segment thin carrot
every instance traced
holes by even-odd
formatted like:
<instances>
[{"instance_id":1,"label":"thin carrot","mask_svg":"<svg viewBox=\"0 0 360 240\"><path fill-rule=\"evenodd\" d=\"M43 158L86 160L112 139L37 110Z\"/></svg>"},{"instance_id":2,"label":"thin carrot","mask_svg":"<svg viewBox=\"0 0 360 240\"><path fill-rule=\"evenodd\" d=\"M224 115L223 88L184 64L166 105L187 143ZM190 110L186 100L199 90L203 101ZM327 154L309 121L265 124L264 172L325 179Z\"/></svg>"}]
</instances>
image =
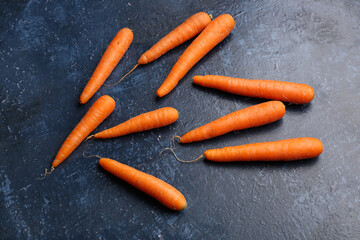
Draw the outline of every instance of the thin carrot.
<instances>
[{"instance_id":1,"label":"thin carrot","mask_svg":"<svg viewBox=\"0 0 360 240\"><path fill-rule=\"evenodd\" d=\"M308 85L300 83L287 82L271 80L253 80L238 78L234 78L222 76L208 75L204 76L193 76L193 82L204 87L212 88L240 95L245 96L269 99L273 100L277 100L294 103L300 104L304 104L310 102L314 97L314 91L312 87Z\"/></svg>"},{"instance_id":2,"label":"thin carrot","mask_svg":"<svg viewBox=\"0 0 360 240\"><path fill-rule=\"evenodd\" d=\"M193 15L180 25L174 29L155 44L140 57L136 65L114 85L107 85L110 86L114 86L120 83L124 78L130 74L140 65L147 64L157 59L172 49L178 46L199 34L211 21L211 16L204 12L200 12Z\"/></svg>"},{"instance_id":3,"label":"thin carrot","mask_svg":"<svg viewBox=\"0 0 360 240\"><path fill-rule=\"evenodd\" d=\"M321 141L315 138L307 137L302 138L296 138L277 141L257 143L236 146L226 147L219 149L210 149L206 151L201 155L195 159L191 160L183 160L179 158L174 151L174 147L170 148L166 148L161 151L170 150L178 161L184 163L188 163L195 162L205 157L208 161L223 162L228 162L259 161L290 161L314 158L320 155L323 151L323 146Z\"/></svg>"},{"instance_id":4,"label":"thin carrot","mask_svg":"<svg viewBox=\"0 0 360 240\"><path fill-rule=\"evenodd\" d=\"M107 171L119 178L123 180L154 198L167 207L171 209L179 211L184 209L188 206L185 197L179 191L169 184L153 176L118 162L111 159L105 158L101 158L98 163Z\"/></svg>"},{"instance_id":5,"label":"thin carrot","mask_svg":"<svg viewBox=\"0 0 360 240\"><path fill-rule=\"evenodd\" d=\"M65 140L57 154L52 164L52 168L56 167L68 157L80 144L97 126L111 114L115 107L115 103L114 99L107 95L103 95L93 104L85 115L82 119Z\"/></svg>"},{"instance_id":6,"label":"thin carrot","mask_svg":"<svg viewBox=\"0 0 360 240\"><path fill-rule=\"evenodd\" d=\"M232 131L241 130L253 127L264 125L276 121L280 119L284 116L285 112L285 107L283 103L279 101L271 101L259 104L243 109L234 112L229 114L209 123L190 131L182 136L180 140L181 143L188 143L196 141L200 141L208 139L225 134Z\"/></svg>"},{"instance_id":7,"label":"thin carrot","mask_svg":"<svg viewBox=\"0 0 360 240\"><path fill-rule=\"evenodd\" d=\"M90 79L84 89L80 97L80 103L85 104L95 93L102 85L109 76L115 67L121 59L127 50L131 43L133 39L133 34L131 30L127 28L122 28L116 35L110 43L97 66Z\"/></svg>"},{"instance_id":8,"label":"thin carrot","mask_svg":"<svg viewBox=\"0 0 360 240\"><path fill-rule=\"evenodd\" d=\"M166 126L171 124L177 120L179 115L177 110L173 108L169 107L166 107L149 112L141 114L126 121L116 126L111 128L95 134L89 137L100 138L111 138L126 135L132 133L139 132L161 127Z\"/></svg>"},{"instance_id":9,"label":"thin carrot","mask_svg":"<svg viewBox=\"0 0 360 240\"><path fill-rule=\"evenodd\" d=\"M233 18L229 14L221 15L212 21L188 47L175 64L167 77L156 93L160 97L167 95L178 83L195 64L220 42L225 39L235 26L235 22Z\"/></svg>"},{"instance_id":10,"label":"thin carrot","mask_svg":"<svg viewBox=\"0 0 360 240\"><path fill-rule=\"evenodd\" d=\"M323 150L323 146L321 141L315 138L306 137L304 138L296 138L277 141L269 142L256 143L237 146L221 148L222 149L211 149L204 152L204 155L207 160L219 162L248 161L289 161L313 158L319 156Z\"/></svg>"}]
</instances>

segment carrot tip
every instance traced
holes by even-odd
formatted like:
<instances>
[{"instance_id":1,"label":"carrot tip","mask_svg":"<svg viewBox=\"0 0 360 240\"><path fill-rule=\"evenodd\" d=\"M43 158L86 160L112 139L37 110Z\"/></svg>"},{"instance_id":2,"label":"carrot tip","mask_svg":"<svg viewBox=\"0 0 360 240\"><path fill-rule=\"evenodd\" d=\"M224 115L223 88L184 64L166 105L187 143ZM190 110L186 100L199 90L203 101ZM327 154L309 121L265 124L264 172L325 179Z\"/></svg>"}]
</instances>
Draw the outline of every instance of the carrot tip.
<instances>
[{"instance_id":1,"label":"carrot tip","mask_svg":"<svg viewBox=\"0 0 360 240\"><path fill-rule=\"evenodd\" d=\"M85 140L85 142L90 139L96 138L95 137L95 135L92 135L88 136Z\"/></svg>"},{"instance_id":2,"label":"carrot tip","mask_svg":"<svg viewBox=\"0 0 360 240\"><path fill-rule=\"evenodd\" d=\"M54 171L55 167L53 165L50 169L50 171L47 170L47 168L45 168L45 171L42 177L36 179L41 180L42 180L46 178L47 175L49 175Z\"/></svg>"},{"instance_id":3,"label":"carrot tip","mask_svg":"<svg viewBox=\"0 0 360 240\"><path fill-rule=\"evenodd\" d=\"M138 63L126 74L115 84L110 85L106 84L103 84L104 86L111 87L118 85L123 79L134 71L139 65L139 63Z\"/></svg>"}]
</instances>

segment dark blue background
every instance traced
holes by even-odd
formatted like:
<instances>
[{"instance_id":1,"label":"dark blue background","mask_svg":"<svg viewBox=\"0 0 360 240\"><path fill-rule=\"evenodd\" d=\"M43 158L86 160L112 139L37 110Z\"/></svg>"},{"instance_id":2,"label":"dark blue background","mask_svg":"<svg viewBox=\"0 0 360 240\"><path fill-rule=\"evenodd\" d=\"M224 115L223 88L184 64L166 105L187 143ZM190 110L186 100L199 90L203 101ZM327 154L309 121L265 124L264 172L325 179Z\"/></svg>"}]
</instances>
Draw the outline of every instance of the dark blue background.
<instances>
[{"instance_id":1,"label":"dark blue background","mask_svg":"<svg viewBox=\"0 0 360 240\"><path fill-rule=\"evenodd\" d=\"M219 1L37 1L1 1L0 6L0 127L0 237L4 239L205 239L356 239L360 236L360 166L359 161L360 111L360 2L356 0L342 1L323 0ZM210 140L176 147L179 156L188 159L198 156L206 149L257 142L309 136L321 139L324 145L324 153L316 159L286 163L248 163L218 164L202 161L192 164L180 164L168 153L159 156L161 149L168 146L171 136L184 133L226 114L265 101L260 99L242 97L194 86L191 79L196 74L214 74L255 79L275 79L309 84L315 89L316 95L312 103L305 106L287 105L287 113L282 120L266 126L232 133ZM150 64L140 67L123 82L114 88L102 87L86 106L77 104L80 94L109 43L119 29L129 27L134 31L134 40L129 49L106 83L114 83L135 64L139 56L163 36L197 11L206 11L215 17L226 12L235 17L236 25L231 35L208 54L187 74L174 91L162 99L156 99L155 91L163 81L178 58L190 42L186 43ZM160 178L178 188L187 198L189 207L183 212L170 211L156 201L102 170L96 158L86 159L81 155L85 148L84 143L44 181L35 180L49 166L63 141L95 100L104 93L116 99L116 110L97 129L102 130L113 126L141 113L167 106L175 107L180 113L179 121L169 127L103 141L88 141L87 153L115 159Z\"/></svg>"}]
</instances>

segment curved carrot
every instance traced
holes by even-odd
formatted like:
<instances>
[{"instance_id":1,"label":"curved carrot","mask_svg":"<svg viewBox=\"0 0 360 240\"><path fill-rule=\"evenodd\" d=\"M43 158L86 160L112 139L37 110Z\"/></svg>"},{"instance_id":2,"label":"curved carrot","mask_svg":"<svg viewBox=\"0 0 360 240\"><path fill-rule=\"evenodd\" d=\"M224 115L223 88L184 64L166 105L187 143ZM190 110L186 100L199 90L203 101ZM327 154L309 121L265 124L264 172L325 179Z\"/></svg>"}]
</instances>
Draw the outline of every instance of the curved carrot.
<instances>
[{"instance_id":1,"label":"curved carrot","mask_svg":"<svg viewBox=\"0 0 360 240\"><path fill-rule=\"evenodd\" d=\"M161 202L162 204L171 209L180 211L187 207L187 203L185 197L176 189L172 186L165 182L153 176L118 162L111 159L105 158L101 158L98 163L107 171L119 178L123 180Z\"/></svg>"},{"instance_id":2,"label":"curved carrot","mask_svg":"<svg viewBox=\"0 0 360 240\"><path fill-rule=\"evenodd\" d=\"M270 101L263 103L259 104L243 109L234 112L229 114L209 123L195 129L183 135L180 139L180 143L188 143L196 141L200 141L208 139L225 134L232 131L240 130L263 125L276 121L280 119L284 116L285 112L285 107L283 103L279 101Z\"/></svg>"},{"instance_id":3,"label":"curved carrot","mask_svg":"<svg viewBox=\"0 0 360 240\"><path fill-rule=\"evenodd\" d=\"M315 138L306 137L304 138L296 138L277 141L269 142L256 143L237 146L221 148L222 149L211 149L204 152L204 155L207 160L219 162L248 161L289 161L313 158L319 156L323 150L323 146L321 141Z\"/></svg>"},{"instance_id":4,"label":"curved carrot","mask_svg":"<svg viewBox=\"0 0 360 240\"><path fill-rule=\"evenodd\" d=\"M299 83L287 82L271 80L253 80L238 78L234 78L222 76L208 75L204 76L193 76L193 82L204 87L212 88L240 95L245 96L277 100L294 103L301 104L307 103L311 101L314 97L314 91L312 87L308 85Z\"/></svg>"},{"instance_id":5,"label":"curved carrot","mask_svg":"<svg viewBox=\"0 0 360 240\"><path fill-rule=\"evenodd\" d=\"M147 64L155 60L170 50L176 47L194 37L200 33L211 21L210 16L204 12L200 12L195 14L190 17L184 22L160 40L142 55L138 60L138 64Z\"/></svg>"},{"instance_id":6,"label":"curved carrot","mask_svg":"<svg viewBox=\"0 0 360 240\"><path fill-rule=\"evenodd\" d=\"M80 103L85 104L95 93L102 85L109 76L115 67L121 59L127 50L131 43L133 39L133 34L131 30L127 28L122 28L116 35L107 48L96 68L90 79L84 89L80 97Z\"/></svg>"},{"instance_id":7,"label":"curved carrot","mask_svg":"<svg viewBox=\"0 0 360 240\"><path fill-rule=\"evenodd\" d=\"M231 32L235 25L234 19L229 14L221 15L212 21L200 34L188 47L175 64L167 77L156 93L160 97L167 95L178 83L194 65L212 49L225 38Z\"/></svg>"},{"instance_id":8,"label":"curved carrot","mask_svg":"<svg viewBox=\"0 0 360 240\"><path fill-rule=\"evenodd\" d=\"M103 95L93 104L85 115L82 119L65 140L57 154L54 161L53 160L52 167L54 168L56 167L67 158L94 129L105 119L111 114L115 107L115 101L109 96Z\"/></svg>"},{"instance_id":9,"label":"curved carrot","mask_svg":"<svg viewBox=\"0 0 360 240\"><path fill-rule=\"evenodd\" d=\"M111 138L121 136L132 133L144 131L169 125L176 121L179 115L177 110L173 108L169 107L158 109L153 111L141 114L126 121L116 126L93 135L90 137L101 138Z\"/></svg>"}]
</instances>

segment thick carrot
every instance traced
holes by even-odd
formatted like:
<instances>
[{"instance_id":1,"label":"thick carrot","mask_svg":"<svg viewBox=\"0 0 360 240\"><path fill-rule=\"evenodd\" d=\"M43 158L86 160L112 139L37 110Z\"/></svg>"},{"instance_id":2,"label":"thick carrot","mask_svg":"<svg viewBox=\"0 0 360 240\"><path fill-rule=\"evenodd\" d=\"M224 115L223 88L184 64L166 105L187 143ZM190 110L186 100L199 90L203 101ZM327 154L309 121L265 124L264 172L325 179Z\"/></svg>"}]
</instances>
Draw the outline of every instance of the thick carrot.
<instances>
[{"instance_id":1,"label":"thick carrot","mask_svg":"<svg viewBox=\"0 0 360 240\"><path fill-rule=\"evenodd\" d=\"M176 189L172 186L165 182L153 176L118 162L111 159L105 158L101 158L98 163L107 171L119 178L123 180L161 202L162 204L171 209L180 211L187 207L187 203L185 197Z\"/></svg>"},{"instance_id":2,"label":"thick carrot","mask_svg":"<svg viewBox=\"0 0 360 240\"><path fill-rule=\"evenodd\" d=\"M159 109L139 115L128 120L116 126L93 135L90 137L101 138L111 138L121 136L132 133L139 132L161 127L166 126L171 124L177 120L179 115L177 110L173 108L169 107L166 107Z\"/></svg>"},{"instance_id":3,"label":"thick carrot","mask_svg":"<svg viewBox=\"0 0 360 240\"><path fill-rule=\"evenodd\" d=\"M56 156L54 162L53 160L52 167L55 168L68 157L77 147L99 124L111 114L115 107L115 101L109 96L103 95L93 104L78 124L69 135L62 145Z\"/></svg>"},{"instance_id":4,"label":"thick carrot","mask_svg":"<svg viewBox=\"0 0 360 240\"><path fill-rule=\"evenodd\" d=\"M176 47L194 37L200 33L211 21L211 17L207 13L203 12L200 12L195 14L190 17L184 22L160 40L142 55L138 60L138 64L147 64L155 60L170 50Z\"/></svg>"},{"instance_id":5,"label":"thick carrot","mask_svg":"<svg viewBox=\"0 0 360 240\"><path fill-rule=\"evenodd\" d=\"M323 150L323 146L321 141L315 138L306 137L304 138L296 138L277 141L269 142L256 143L237 146L221 148L222 149L211 149L204 152L204 155L207 160L219 162L248 161L289 161L313 158L319 156Z\"/></svg>"},{"instance_id":6,"label":"thick carrot","mask_svg":"<svg viewBox=\"0 0 360 240\"><path fill-rule=\"evenodd\" d=\"M109 76L115 67L121 59L127 50L131 43L133 39L133 34L131 30L127 28L122 28L116 35L110 43L97 66L90 79L84 89L80 97L80 103L85 104L95 93L102 85Z\"/></svg>"},{"instance_id":7,"label":"thick carrot","mask_svg":"<svg viewBox=\"0 0 360 240\"><path fill-rule=\"evenodd\" d=\"M263 125L276 121L280 119L284 116L285 112L285 107L283 103L279 101L270 101L263 103L259 104L243 109L234 112L229 114L209 123L195 129L183 135L180 139L180 143L188 143L196 141L200 141L208 139L225 134L232 131L240 130Z\"/></svg>"},{"instance_id":8,"label":"thick carrot","mask_svg":"<svg viewBox=\"0 0 360 240\"><path fill-rule=\"evenodd\" d=\"M212 88L240 95L245 96L269 99L273 100L277 100L294 103L301 104L307 103L311 101L314 97L314 91L312 87L308 85L300 83L287 82L271 80L253 80L238 78L234 78L222 76L208 75L204 76L193 76L193 82L204 87Z\"/></svg>"},{"instance_id":9,"label":"thick carrot","mask_svg":"<svg viewBox=\"0 0 360 240\"><path fill-rule=\"evenodd\" d=\"M229 14L221 15L212 21L200 34L188 47L175 64L167 77L156 93L160 97L167 95L178 83L194 65L212 49L225 38L231 32L235 25L234 19Z\"/></svg>"}]
</instances>

